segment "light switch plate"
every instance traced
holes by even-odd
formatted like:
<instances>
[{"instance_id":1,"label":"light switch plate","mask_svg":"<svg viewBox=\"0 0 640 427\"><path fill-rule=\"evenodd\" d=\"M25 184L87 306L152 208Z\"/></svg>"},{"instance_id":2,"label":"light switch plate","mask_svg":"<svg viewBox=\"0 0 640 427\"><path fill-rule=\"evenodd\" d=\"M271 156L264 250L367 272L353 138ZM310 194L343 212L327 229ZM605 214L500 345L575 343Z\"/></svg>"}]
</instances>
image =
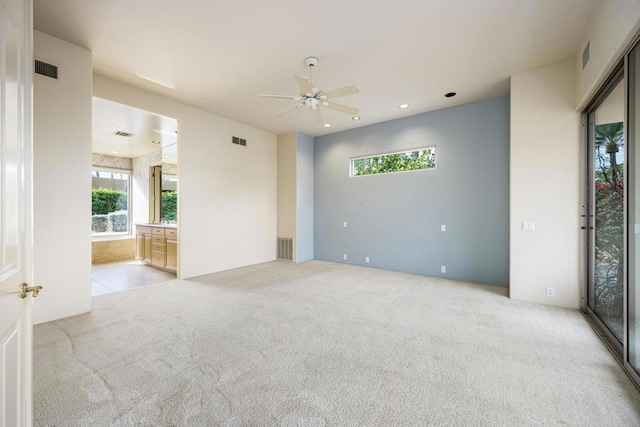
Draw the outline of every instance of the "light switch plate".
<instances>
[{"instance_id":1,"label":"light switch plate","mask_svg":"<svg viewBox=\"0 0 640 427\"><path fill-rule=\"evenodd\" d=\"M531 221L522 221L522 230L525 231L535 231L535 222Z\"/></svg>"},{"instance_id":2,"label":"light switch plate","mask_svg":"<svg viewBox=\"0 0 640 427\"><path fill-rule=\"evenodd\" d=\"M441 225L441 232L446 232L446 225L442 224L444 225Z\"/></svg>"}]
</instances>

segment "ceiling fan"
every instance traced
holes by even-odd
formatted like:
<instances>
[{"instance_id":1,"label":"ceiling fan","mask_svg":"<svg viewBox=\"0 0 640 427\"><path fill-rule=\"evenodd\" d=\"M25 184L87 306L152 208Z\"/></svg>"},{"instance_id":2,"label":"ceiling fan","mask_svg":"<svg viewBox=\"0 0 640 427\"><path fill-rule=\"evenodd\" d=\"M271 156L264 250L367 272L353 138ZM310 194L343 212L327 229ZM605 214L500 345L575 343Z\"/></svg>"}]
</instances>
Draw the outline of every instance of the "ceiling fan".
<instances>
[{"instance_id":1,"label":"ceiling fan","mask_svg":"<svg viewBox=\"0 0 640 427\"><path fill-rule=\"evenodd\" d=\"M284 99L289 99L299 101L294 105L289 107L275 114L275 117L281 117L288 113L305 106L310 107L314 120L319 124L323 124L323 121L320 106L325 107L354 116L358 114L358 109L334 102L331 100L338 98L359 93L359 89L354 85L347 86L337 89L325 92L312 85L312 70L319 62L318 58L312 57L305 58L305 63L309 68L310 77L294 76L301 92L298 96L278 95L258 95L261 97Z\"/></svg>"}]
</instances>

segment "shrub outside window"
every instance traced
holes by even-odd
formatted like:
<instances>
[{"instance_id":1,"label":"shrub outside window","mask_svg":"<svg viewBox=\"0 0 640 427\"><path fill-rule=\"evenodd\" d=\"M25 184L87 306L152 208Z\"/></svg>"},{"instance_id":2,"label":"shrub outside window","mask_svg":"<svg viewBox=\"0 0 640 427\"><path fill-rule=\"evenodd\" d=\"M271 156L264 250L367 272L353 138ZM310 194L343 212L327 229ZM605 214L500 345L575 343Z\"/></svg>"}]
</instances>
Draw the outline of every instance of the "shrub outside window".
<instances>
[{"instance_id":1,"label":"shrub outside window","mask_svg":"<svg viewBox=\"0 0 640 427\"><path fill-rule=\"evenodd\" d=\"M436 166L436 146L417 148L395 152L379 154L373 156L353 158L350 163L350 176L357 176L388 173L428 169L434 169Z\"/></svg>"},{"instance_id":2,"label":"shrub outside window","mask_svg":"<svg viewBox=\"0 0 640 427\"><path fill-rule=\"evenodd\" d=\"M92 169L92 235L119 234L125 234L129 233L130 227L129 221L130 201L130 172L101 169Z\"/></svg>"}]
</instances>

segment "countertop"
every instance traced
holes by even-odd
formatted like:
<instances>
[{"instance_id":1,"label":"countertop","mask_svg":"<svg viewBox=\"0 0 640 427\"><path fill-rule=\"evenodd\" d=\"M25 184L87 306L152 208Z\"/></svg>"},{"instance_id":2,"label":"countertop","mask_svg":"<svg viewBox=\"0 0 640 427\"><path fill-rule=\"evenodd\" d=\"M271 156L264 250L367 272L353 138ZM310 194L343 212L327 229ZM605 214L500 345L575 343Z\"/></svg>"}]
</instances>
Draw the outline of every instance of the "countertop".
<instances>
[{"instance_id":1,"label":"countertop","mask_svg":"<svg viewBox=\"0 0 640 427\"><path fill-rule=\"evenodd\" d=\"M136 226L152 227L171 228L175 229L177 228L177 224L157 223L137 223Z\"/></svg>"}]
</instances>

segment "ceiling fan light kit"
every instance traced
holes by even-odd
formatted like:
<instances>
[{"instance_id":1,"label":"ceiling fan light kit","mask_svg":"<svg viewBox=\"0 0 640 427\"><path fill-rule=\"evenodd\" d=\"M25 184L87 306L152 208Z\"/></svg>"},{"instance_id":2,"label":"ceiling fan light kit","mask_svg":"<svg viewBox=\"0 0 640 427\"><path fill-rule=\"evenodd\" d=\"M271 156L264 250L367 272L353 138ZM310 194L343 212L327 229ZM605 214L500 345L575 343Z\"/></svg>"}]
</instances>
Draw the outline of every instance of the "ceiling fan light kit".
<instances>
[{"instance_id":1,"label":"ceiling fan light kit","mask_svg":"<svg viewBox=\"0 0 640 427\"><path fill-rule=\"evenodd\" d=\"M355 108L341 104L333 102L332 99L338 98L359 93L359 89L354 85L347 86L326 92L312 85L312 70L319 62L318 58L309 56L305 59L305 63L309 68L309 78L298 76L294 76L300 90L299 96L279 95L258 95L264 97L280 99L290 99L298 102L294 105L289 107L275 114L275 117L281 117L288 113L304 106L310 107L314 120L319 124L324 124L321 112L321 107L329 108L352 116L357 116L359 110Z\"/></svg>"}]
</instances>

